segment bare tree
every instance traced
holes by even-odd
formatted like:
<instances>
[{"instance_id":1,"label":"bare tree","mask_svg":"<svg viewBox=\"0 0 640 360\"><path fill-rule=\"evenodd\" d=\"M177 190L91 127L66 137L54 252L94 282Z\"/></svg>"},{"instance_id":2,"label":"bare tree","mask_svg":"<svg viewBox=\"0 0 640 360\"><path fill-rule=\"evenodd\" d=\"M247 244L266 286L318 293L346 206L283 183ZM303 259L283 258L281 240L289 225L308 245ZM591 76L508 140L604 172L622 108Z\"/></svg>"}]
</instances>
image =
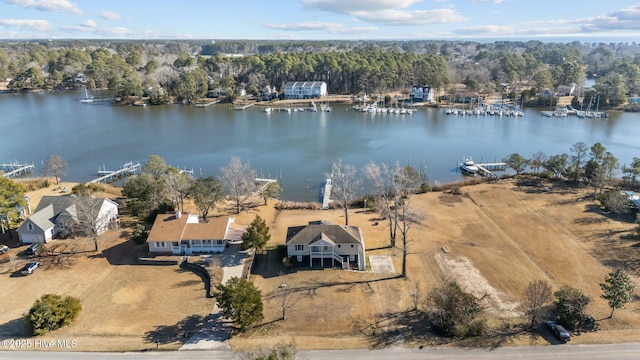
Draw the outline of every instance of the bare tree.
<instances>
[{"instance_id":1,"label":"bare tree","mask_svg":"<svg viewBox=\"0 0 640 360\"><path fill-rule=\"evenodd\" d=\"M418 307L422 300L421 299L421 290L419 282L415 282L413 288L410 293L413 305L413 311L417 311Z\"/></svg>"},{"instance_id":2,"label":"bare tree","mask_svg":"<svg viewBox=\"0 0 640 360\"><path fill-rule=\"evenodd\" d=\"M551 304L552 299L552 290L550 285L545 280L536 280L529 283L523 294L522 302L520 306L530 321L530 328L533 329L538 324L542 317L545 308Z\"/></svg>"},{"instance_id":3,"label":"bare tree","mask_svg":"<svg viewBox=\"0 0 640 360\"><path fill-rule=\"evenodd\" d=\"M184 201L187 196L188 190L194 183L194 179L188 175L177 171L170 171L167 178L167 185L172 201L179 207L181 211L184 211Z\"/></svg>"},{"instance_id":4,"label":"bare tree","mask_svg":"<svg viewBox=\"0 0 640 360\"><path fill-rule=\"evenodd\" d=\"M225 189L231 196L235 202L236 212L240 213L241 209L248 199L256 190L255 180L256 176L255 171L251 168L249 163L242 163L239 157L232 157L228 166L220 168L221 174L220 179Z\"/></svg>"},{"instance_id":5,"label":"bare tree","mask_svg":"<svg viewBox=\"0 0 640 360\"><path fill-rule=\"evenodd\" d=\"M102 213L101 210L104 199L96 198L89 196L80 196L75 198L74 204L75 206L75 218L70 220L69 225L72 235L86 236L91 238L94 244L94 251L99 251L99 241L98 237L109 228L110 223L114 214ZM72 216L73 214L68 214Z\"/></svg>"},{"instance_id":6,"label":"bare tree","mask_svg":"<svg viewBox=\"0 0 640 360\"><path fill-rule=\"evenodd\" d=\"M539 151L539 152L534 153L531 159L530 160L531 167L533 168L535 174L538 175L540 171L540 169L544 164L547 160L547 155L543 152Z\"/></svg>"},{"instance_id":7,"label":"bare tree","mask_svg":"<svg viewBox=\"0 0 640 360\"><path fill-rule=\"evenodd\" d=\"M398 213L398 229L400 233L403 248L402 259L402 266L401 277L407 277L407 257L409 253L408 246L410 242L409 238L409 234L415 224L419 224L423 221L424 217L423 215L417 212L413 211L410 205L410 199L407 197L404 198L400 198L396 206L396 210Z\"/></svg>"},{"instance_id":8,"label":"bare tree","mask_svg":"<svg viewBox=\"0 0 640 360\"><path fill-rule=\"evenodd\" d=\"M375 203L378 212L387 219L389 228L390 246L395 248L396 242L396 237L398 225L398 214L396 210L396 205L399 195L399 191L396 179L396 175L400 167L398 162L394 165L383 163L380 165L371 162L364 166L363 171L366 177L371 183L376 200Z\"/></svg>"},{"instance_id":9,"label":"bare tree","mask_svg":"<svg viewBox=\"0 0 640 360\"><path fill-rule=\"evenodd\" d=\"M274 294L273 296L281 310L281 320L286 320L287 311L291 309L298 303L298 298L295 293L288 289L287 289L285 284L282 284Z\"/></svg>"},{"instance_id":10,"label":"bare tree","mask_svg":"<svg viewBox=\"0 0 640 360\"><path fill-rule=\"evenodd\" d=\"M17 254L10 254L9 257L9 261L11 265L14 272L16 271Z\"/></svg>"},{"instance_id":11,"label":"bare tree","mask_svg":"<svg viewBox=\"0 0 640 360\"><path fill-rule=\"evenodd\" d=\"M355 199L361 186L361 180L357 175L358 172L356 166L345 164L339 159L337 163L332 163L332 170L331 174L325 174L326 177L332 179L332 187L331 189L332 197L337 198L344 211L345 221L345 225L349 226L348 210L349 206Z\"/></svg>"},{"instance_id":12,"label":"bare tree","mask_svg":"<svg viewBox=\"0 0 640 360\"><path fill-rule=\"evenodd\" d=\"M47 176L55 176L56 185L58 185L60 176L65 174L66 168L67 170L68 165L63 158L57 155L50 155L44 163L43 167L41 171L42 175Z\"/></svg>"}]
</instances>

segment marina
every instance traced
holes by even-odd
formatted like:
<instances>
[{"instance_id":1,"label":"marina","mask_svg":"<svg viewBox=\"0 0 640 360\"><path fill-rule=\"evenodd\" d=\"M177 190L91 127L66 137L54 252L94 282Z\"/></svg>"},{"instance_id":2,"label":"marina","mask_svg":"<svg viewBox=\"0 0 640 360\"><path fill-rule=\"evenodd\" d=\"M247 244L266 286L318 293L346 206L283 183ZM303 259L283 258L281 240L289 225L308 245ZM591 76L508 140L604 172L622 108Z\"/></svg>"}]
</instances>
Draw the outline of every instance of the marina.
<instances>
[{"instance_id":1,"label":"marina","mask_svg":"<svg viewBox=\"0 0 640 360\"><path fill-rule=\"evenodd\" d=\"M262 112L266 104L235 112L231 106L211 106L207 111L187 105L169 105L140 107L128 106L84 106L78 102L85 92L80 89L73 91L59 91L0 96L0 105L4 109L0 132L7 135L0 144L0 155L6 159L44 159L53 154L61 156L69 165L62 181L87 182L105 174L96 176L96 165L100 164L101 170L117 170L127 161L145 163L151 154L160 156L169 164L194 164L198 176L218 176L221 168L228 165L233 155L266 174L283 174L283 178L278 177L282 199L290 201L320 200L318 196L333 162L341 161L360 169L369 162L410 164L417 169L419 164L424 164L425 177L433 185L464 180L458 165L465 155L480 163L498 162L510 154L518 153L527 158L540 150L548 156L570 152L573 144L583 142L589 146L600 141L624 166L640 155L640 124L637 113L610 112L608 118L583 118L569 116L560 121L548 121L540 115L540 109L523 108L524 116L510 116L452 116L437 108L422 107L411 116L356 112L349 104L331 104L332 112L322 112L322 101L315 100L317 111L275 112L269 116ZM32 173L39 173L39 160ZM485 167L490 172L501 175L498 171ZM103 93L95 92L96 97L106 97ZM297 105L309 107L309 101ZM515 173L510 168L504 174ZM276 176L256 176L262 178L271 178Z\"/></svg>"}]
</instances>

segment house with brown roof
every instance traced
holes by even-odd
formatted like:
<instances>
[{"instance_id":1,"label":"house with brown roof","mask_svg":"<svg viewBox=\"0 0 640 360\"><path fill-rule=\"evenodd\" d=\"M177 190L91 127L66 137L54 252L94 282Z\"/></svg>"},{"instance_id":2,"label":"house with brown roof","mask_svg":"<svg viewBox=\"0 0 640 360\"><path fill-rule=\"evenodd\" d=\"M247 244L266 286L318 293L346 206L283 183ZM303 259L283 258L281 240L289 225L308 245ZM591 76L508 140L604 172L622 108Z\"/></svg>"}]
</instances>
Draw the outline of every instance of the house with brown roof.
<instances>
[{"instance_id":1,"label":"house with brown roof","mask_svg":"<svg viewBox=\"0 0 640 360\"><path fill-rule=\"evenodd\" d=\"M365 248L364 240L359 228L355 226L346 226L336 225L330 222L324 221L313 221L304 226L288 227L286 242L288 257L295 257L299 263L308 262L310 267L314 265L314 261L322 266L328 265L333 266L338 265L343 268L348 268L352 266L362 271L366 269Z\"/></svg>"},{"instance_id":2,"label":"house with brown roof","mask_svg":"<svg viewBox=\"0 0 640 360\"><path fill-rule=\"evenodd\" d=\"M184 214L179 211L174 213L158 215L149 234L147 241L150 253L171 254L188 254L211 253L219 253L224 252L228 242L229 225L234 222L234 218L223 217L210 218L208 223L201 223L197 214Z\"/></svg>"}]
</instances>

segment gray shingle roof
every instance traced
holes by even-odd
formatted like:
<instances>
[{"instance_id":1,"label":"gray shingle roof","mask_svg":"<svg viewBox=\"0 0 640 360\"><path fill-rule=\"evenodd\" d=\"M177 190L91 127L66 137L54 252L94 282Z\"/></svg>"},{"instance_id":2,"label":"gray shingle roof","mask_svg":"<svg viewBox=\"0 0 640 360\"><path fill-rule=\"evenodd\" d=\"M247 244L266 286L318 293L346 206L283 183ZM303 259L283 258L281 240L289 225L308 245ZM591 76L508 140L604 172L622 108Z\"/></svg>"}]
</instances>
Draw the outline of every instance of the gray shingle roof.
<instances>
[{"instance_id":1,"label":"gray shingle roof","mask_svg":"<svg viewBox=\"0 0 640 360\"><path fill-rule=\"evenodd\" d=\"M362 244L362 239L360 233L359 228L354 226L342 226L322 221L311 222L306 226L289 227L287 233L286 245L309 245L321 239L336 244Z\"/></svg>"}]
</instances>

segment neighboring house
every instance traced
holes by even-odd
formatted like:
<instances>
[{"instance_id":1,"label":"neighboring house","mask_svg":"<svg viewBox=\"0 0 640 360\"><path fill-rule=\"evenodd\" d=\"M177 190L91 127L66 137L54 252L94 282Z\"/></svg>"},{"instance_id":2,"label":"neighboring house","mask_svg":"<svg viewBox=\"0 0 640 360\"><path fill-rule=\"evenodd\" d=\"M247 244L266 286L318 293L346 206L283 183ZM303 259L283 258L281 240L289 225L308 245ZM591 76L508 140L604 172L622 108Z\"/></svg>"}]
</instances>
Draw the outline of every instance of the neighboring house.
<instances>
[{"instance_id":1,"label":"neighboring house","mask_svg":"<svg viewBox=\"0 0 640 360\"><path fill-rule=\"evenodd\" d=\"M284 99L302 99L321 98L327 96L327 83L318 81L313 81L309 82L305 81L306 82L286 82L284 90Z\"/></svg>"},{"instance_id":2,"label":"neighboring house","mask_svg":"<svg viewBox=\"0 0 640 360\"><path fill-rule=\"evenodd\" d=\"M273 87L269 85L266 86L260 90L260 94L261 100L266 101L273 100L271 99L277 98L278 94L276 89L274 85Z\"/></svg>"},{"instance_id":3,"label":"neighboring house","mask_svg":"<svg viewBox=\"0 0 640 360\"><path fill-rule=\"evenodd\" d=\"M412 101L417 102L430 102L434 101L434 96L430 86L424 85L420 86L414 86L410 93L410 97Z\"/></svg>"},{"instance_id":4,"label":"neighboring house","mask_svg":"<svg viewBox=\"0 0 640 360\"><path fill-rule=\"evenodd\" d=\"M87 81L87 77L84 73L80 72L73 77L73 81L76 83L86 83Z\"/></svg>"},{"instance_id":5,"label":"neighboring house","mask_svg":"<svg viewBox=\"0 0 640 360\"><path fill-rule=\"evenodd\" d=\"M555 94L551 89L545 88L541 93L541 97L544 98L551 98L555 96Z\"/></svg>"},{"instance_id":6,"label":"neighboring house","mask_svg":"<svg viewBox=\"0 0 640 360\"><path fill-rule=\"evenodd\" d=\"M352 264L359 270L364 271L366 265L364 240L359 228L354 226L345 226L337 225L324 221L314 221L305 226L289 227L287 233L286 243L288 257L296 257L298 262L304 262L308 261L310 266L313 266L314 260L320 260L320 264L324 266L326 260L330 260L332 266L337 263L343 268L347 268Z\"/></svg>"},{"instance_id":7,"label":"neighboring house","mask_svg":"<svg viewBox=\"0 0 640 360\"><path fill-rule=\"evenodd\" d=\"M82 222L85 216L91 216L91 223L95 222L97 233L99 235L110 228L113 224L117 223L118 215L118 205L111 200L104 198L91 198L84 209L85 204L79 205L79 198L74 195L68 196L43 196L38 205L34 213L24 221L22 225L18 228L18 234L21 243L45 243L56 237L65 237L69 235L73 235L75 225ZM84 213L78 216L78 211Z\"/></svg>"},{"instance_id":8,"label":"neighboring house","mask_svg":"<svg viewBox=\"0 0 640 360\"><path fill-rule=\"evenodd\" d=\"M228 242L229 225L234 222L234 218L221 217L215 218L210 218L208 223L200 223L199 218L197 214L183 214L179 211L171 214L159 214L156 218L147 240L149 252L165 254L220 253L224 251Z\"/></svg>"},{"instance_id":9,"label":"neighboring house","mask_svg":"<svg viewBox=\"0 0 640 360\"><path fill-rule=\"evenodd\" d=\"M557 96L573 96L575 92L576 88L577 85L574 83L572 83L568 85L562 85L558 86L556 93Z\"/></svg>"}]
</instances>

